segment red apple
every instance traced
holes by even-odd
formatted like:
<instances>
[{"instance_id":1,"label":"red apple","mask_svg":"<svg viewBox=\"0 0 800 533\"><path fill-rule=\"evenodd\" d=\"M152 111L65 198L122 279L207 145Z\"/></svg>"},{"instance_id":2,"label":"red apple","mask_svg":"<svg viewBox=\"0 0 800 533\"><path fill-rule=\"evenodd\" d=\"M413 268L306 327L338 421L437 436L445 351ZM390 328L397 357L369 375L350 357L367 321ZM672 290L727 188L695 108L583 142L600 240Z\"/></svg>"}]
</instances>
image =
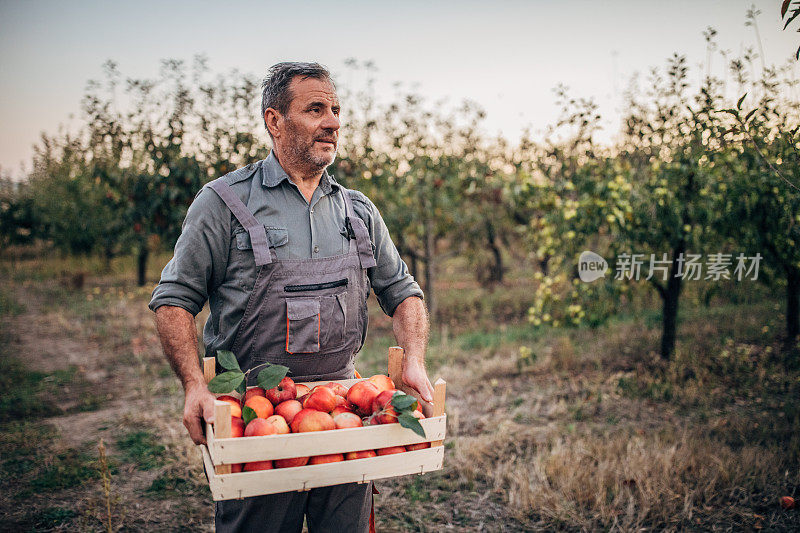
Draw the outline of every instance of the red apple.
<instances>
[{"instance_id":1,"label":"red apple","mask_svg":"<svg viewBox=\"0 0 800 533\"><path fill-rule=\"evenodd\" d=\"M340 453L330 454L317 456L313 456L309 459L308 464L323 464L328 463L339 462L344 461L344 456Z\"/></svg>"},{"instance_id":2,"label":"red apple","mask_svg":"<svg viewBox=\"0 0 800 533\"><path fill-rule=\"evenodd\" d=\"M302 466L306 465L309 460L309 457L296 457L298 458L279 459L275 459L274 464L275 468L286 468Z\"/></svg>"},{"instance_id":3,"label":"red apple","mask_svg":"<svg viewBox=\"0 0 800 533\"><path fill-rule=\"evenodd\" d=\"M284 401L294 399L296 398L296 387L294 382L290 377L286 376L279 382L278 386L275 387L266 391L266 398L275 406Z\"/></svg>"},{"instance_id":4,"label":"red apple","mask_svg":"<svg viewBox=\"0 0 800 533\"><path fill-rule=\"evenodd\" d=\"M262 418L255 418L245 428L244 437L272 435L277 434L277 430L275 426Z\"/></svg>"},{"instance_id":5,"label":"red apple","mask_svg":"<svg viewBox=\"0 0 800 533\"><path fill-rule=\"evenodd\" d=\"M377 455L380 456L402 453L406 452L406 448L403 446L393 446L391 447L381 448L376 450Z\"/></svg>"},{"instance_id":6,"label":"red apple","mask_svg":"<svg viewBox=\"0 0 800 533\"><path fill-rule=\"evenodd\" d=\"M276 429L278 434L286 434L290 433L290 429L285 418L279 415L272 415L265 420L274 425Z\"/></svg>"},{"instance_id":7,"label":"red apple","mask_svg":"<svg viewBox=\"0 0 800 533\"><path fill-rule=\"evenodd\" d=\"M296 384L296 399L298 399L302 396L309 393L310 389L307 385L303 384Z\"/></svg>"},{"instance_id":8,"label":"red apple","mask_svg":"<svg viewBox=\"0 0 800 533\"><path fill-rule=\"evenodd\" d=\"M266 460L264 461L257 461L253 462L245 463L243 469L245 471L251 471L268 470L273 469L273 462L270 460Z\"/></svg>"},{"instance_id":9,"label":"red apple","mask_svg":"<svg viewBox=\"0 0 800 533\"><path fill-rule=\"evenodd\" d=\"M425 442L421 443L408 445L406 447L407 451L411 451L429 448L431 447L431 443L429 442Z\"/></svg>"},{"instance_id":10,"label":"red apple","mask_svg":"<svg viewBox=\"0 0 800 533\"><path fill-rule=\"evenodd\" d=\"M398 414L394 407L390 403L394 395L399 393L394 389L381 392L373 401L372 406L372 410L378 424L386 424L398 422Z\"/></svg>"},{"instance_id":11,"label":"red apple","mask_svg":"<svg viewBox=\"0 0 800 533\"><path fill-rule=\"evenodd\" d=\"M244 421L240 418L232 417L231 424L231 437L244 437L245 426Z\"/></svg>"},{"instance_id":12,"label":"red apple","mask_svg":"<svg viewBox=\"0 0 800 533\"><path fill-rule=\"evenodd\" d=\"M374 384L379 391L391 390L396 388L392 380L388 376L380 374L372 376L367 380Z\"/></svg>"},{"instance_id":13,"label":"red apple","mask_svg":"<svg viewBox=\"0 0 800 533\"><path fill-rule=\"evenodd\" d=\"M303 403L303 407L313 409L327 413L333 410L336 405L336 396L330 387L318 386L308 396Z\"/></svg>"},{"instance_id":14,"label":"red apple","mask_svg":"<svg viewBox=\"0 0 800 533\"><path fill-rule=\"evenodd\" d=\"M231 467L231 473L239 473L243 471L243 466L244 466L243 462L238 464L234 464L230 465Z\"/></svg>"},{"instance_id":15,"label":"red apple","mask_svg":"<svg viewBox=\"0 0 800 533\"><path fill-rule=\"evenodd\" d=\"M300 412L303 408L301 403L296 400L287 400L277 405L274 410L274 413L281 416L285 419L287 423L291 424L292 421L296 414Z\"/></svg>"},{"instance_id":16,"label":"red apple","mask_svg":"<svg viewBox=\"0 0 800 533\"><path fill-rule=\"evenodd\" d=\"M361 419L358 415L349 412L345 412L339 414L333 418L336 428L339 429L359 427L363 426Z\"/></svg>"},{"instance_id":17,"label":"red apple","mask_svg":"<svg viewBox=\"0 0 800 533\"><path fill-rule=\"evenodd\" d=\"M302 419L311 412L315 411L311 409L303 409L297 413L293 418L290 424L291 431L294 433L297 433L299 424Z\"/></svg>"},{"instance_id":18,"label":"red apple","mask_svg":"<svg viewBox=\"0 0 800 533\"><path fill-rule=\"evenodd\" d=\"M347 393L347 388L342 385L342 384L334 382L329 382L324 386L331 388L335 394L340 396L345 397Z\"/></svg>"},{"instance_id":19,"label":"red apple","mask_svg":"<svg viewBox=\"0 0 800 533\"><path fill-rule=\"evenodd\" d=\"M368 458L374 457L378 456L374 450L364 450L362 451L354 452L350 452L345 455L345 460L350 460Z\"/></svg>"},{"instance_id":20,"label":"red apple","mask_svg":"<svg viewBox=\"0 0 800 533\"><path fill-rule=\"evenodd\" d=\"M292 425L292 431L296 433L318 431L323 431L336 429L333 419L328 413L311 409L304 409L294 418ZM305 415L303 411L308 411Z\"/></svg>"},{"instance_id":21,"label":"red apple","mask_svg":"<svg viewBox=\"0 0 800 533\"><path fill-rule=\"evenodd\" d=\"M267 397L264 389L259 387L251 387L246 391L243 399L245 403L250 397L255 396Z\"/></svg>"},{"instance_id":22,"label":"red apple","mask_svg":"<svg viewBox=\"0 0 800 533\"><path fill-rule=\"evenodd\" d=\"M252 408L256 413L257 417L265 419L273 415L274 412L272 403L266 398L261 396L252 396L245 402L245 406Z\"/></svg>"},{"instance_id":23,"label":"red apple","mask_svg":"<svg viewBox=\"0 0 800 533\"><path fill-rule=\"evenodd\" d=\"M377 397L380 392L373 384L368 381L361 381L352 386L348 391L347 400L352 404L363 414L370 414L373 400Z\"/></svg>"},{"instance_id":24,"label":"red apple","mask_svg":"<svg viewBox=\"0 0 800 533\"><path fill-rule=\"evenodd\" d=\"M233 417L237 417L241 418L242 414L240 400L230 395L224 395L216 398L217 400L226 402L231 404L231 414Z\"/></svg>"},{"instance_id":25,"label":"red apple","mask_svg":"<svg viewBox=\"0 0 800 533\"><path fill-rule=\"evenodd\" d=\"M338 406L333 409L330 414L335 418L338 414L345 413L354 413L354 408L348 403Z\"/></svg>"}]
</instances>

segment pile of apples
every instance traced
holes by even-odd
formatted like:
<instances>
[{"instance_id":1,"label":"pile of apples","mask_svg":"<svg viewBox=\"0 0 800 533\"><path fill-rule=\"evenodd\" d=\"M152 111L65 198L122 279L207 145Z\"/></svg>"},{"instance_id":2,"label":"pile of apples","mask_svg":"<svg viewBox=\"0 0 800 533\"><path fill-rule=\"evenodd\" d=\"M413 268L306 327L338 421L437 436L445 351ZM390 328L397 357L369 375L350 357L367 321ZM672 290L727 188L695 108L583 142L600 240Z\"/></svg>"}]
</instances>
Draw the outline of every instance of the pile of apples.
<instances>
[{"instance_id":1,"label":"pile of apples","mask_svg":"<svg viewBox=\"0 0 800 533\"><path fill-rule=\"evenodd\" d=\"M398 413L390 402L395 395L405 395L396 389L389 376L378 374L355 384L348 389L339 383L331 382L310 388L303 384L296 384L287 376L274 388L268 390L258 387L250 387L241 400L229 395L218 396L217 400L228 402L232 405L231 437L245 437L332 430L398 422ZM404 446L393 446L381 449L303 457L261 461L231 465L231 472L265 470L335 462L401 453L430 447L429 442ZM419 419L425 418L418 404L412 415ZM244 408L251 408L256 415L251 420L252 413ZM250 414L243 418L243 412Z\"/></svg>"}]
</instances>

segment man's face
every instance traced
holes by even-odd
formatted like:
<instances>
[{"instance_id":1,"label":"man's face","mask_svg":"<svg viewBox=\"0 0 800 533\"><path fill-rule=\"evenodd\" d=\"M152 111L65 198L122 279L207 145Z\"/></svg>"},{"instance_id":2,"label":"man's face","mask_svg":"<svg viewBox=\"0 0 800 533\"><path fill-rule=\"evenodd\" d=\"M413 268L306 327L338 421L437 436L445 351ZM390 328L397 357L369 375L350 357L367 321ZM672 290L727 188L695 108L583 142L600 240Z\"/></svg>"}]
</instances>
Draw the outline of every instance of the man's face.
<instances>
[{"instance_id":1,"label":"man's face","mask_svg":"<svg viewBox=\"0 0 800 533\"><path fill-rule=\"evenodd\" d=\"M294 163L303 165L313 169L323 169L332 163L335 157L338 143L339 117L339 102L332 84L326 80L296 77L291 83L290 88L292 99L289 109L284 116L280 126L281 134L275 139L282 155L290 157Z\"/></svg>"}]
</instances>

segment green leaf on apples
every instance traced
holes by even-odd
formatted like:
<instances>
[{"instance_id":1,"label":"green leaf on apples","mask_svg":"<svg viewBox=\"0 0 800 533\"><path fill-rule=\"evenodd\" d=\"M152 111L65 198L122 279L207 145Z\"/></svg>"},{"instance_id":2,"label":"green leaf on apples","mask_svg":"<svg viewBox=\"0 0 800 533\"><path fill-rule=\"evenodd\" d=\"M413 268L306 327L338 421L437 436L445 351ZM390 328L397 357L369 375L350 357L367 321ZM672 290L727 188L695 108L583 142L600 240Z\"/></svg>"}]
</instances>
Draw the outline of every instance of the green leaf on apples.
<instances>
[{"instance_id":1,"label":"green leaf on apples","mask_svg":"<svg viewBox=\"0 0 800 533\"><path fill-rule=\"evenodd\" d=\"M280 365L274 365L270 364L259 372L257 379L258 386L266 390L267 390L277 387L281 380L285 377L289 370L288 367Z\"/></svg>"},{"instance_id":2,"label":"green leaf on apples","mask_svg":"<svg viewBox=\"0 0 800 533\"><path fill-rule=\"evenodd\" d=\"M217 359L221 366L227 370L236 371L241 371L240 367L236 358L232 352L223 350L219 350L217 353Z\"/></svg>"},{"instance_id":3,"label":"green leaf on apples","mask_svg":"<svg viewBox=\"0 0 800 533\"><path fill-rule=\"evenodd\" d=\"M226 394L232 392L239 384L244 382L245 376L241 371L229 371L215 376L208 384L209 391L216 394Z\"/></svg>"},{"instance_id":4,"label":"green leaf on apples","mask_svg":"<svg viewBox=\"0 0 800 533\"><path fill-rule=\"evenodd\" d=\"M410 429L423 438L427 438L424 429L421 425L419 419L407 412L403 412L398 415L398 421L402 427Z\"/></svg>"},{"instance_id":5,"label":"green leaf on apples","mask_svg":"<svg viewBox=\"0 0 800 533\"><path fill-rule=\"evenodd\" d=\"M413 411L416 407L417 401L415 397L403 393L399 393L394 395L391 400L391 404L398 412L405 411Z\"/></svg>"},{"instance_id":6,"label":"green leaf on apples","mask_svg":"<svg viewBox=\"0 0 800 533\"><path fill-rule=\"evenodd\" d=\"M242 416L245 426L249 424L253 419L257 418L257 415L254 409L248 406L244 406L242 410Z\"/></svg>"},{"instance_id":7,"label":"green leaf on apples","mask_svg":"<svg viewBox=\"0 0 800 533\"><path fill-rule=\"evenodd\" d=\"M246 379L236 386L235 390L241 395L243 396L245 394L246 390Z\"/></svg>"}]
</instances>

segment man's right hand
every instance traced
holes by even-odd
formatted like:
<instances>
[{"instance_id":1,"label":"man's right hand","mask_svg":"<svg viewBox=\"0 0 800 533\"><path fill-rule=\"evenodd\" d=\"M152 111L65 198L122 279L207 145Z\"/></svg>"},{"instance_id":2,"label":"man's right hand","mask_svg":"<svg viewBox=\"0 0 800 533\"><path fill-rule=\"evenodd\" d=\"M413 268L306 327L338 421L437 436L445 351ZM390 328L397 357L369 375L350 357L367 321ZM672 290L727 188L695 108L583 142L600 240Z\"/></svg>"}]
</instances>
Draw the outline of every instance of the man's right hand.
<instances>
[{"instance_id":1,"label":"man's right hand","mask_svg":"<svg viewBox=\"0 0 800 533\"><path fill-rule=\"evenodd\" d=\"M207 444L204 432L205 422L214 423L214 406L215 396L211 394L205 384L199 384L187 387L185 394L185 404L183 422L195 444Z\"/></svg>"}]
</instances>

